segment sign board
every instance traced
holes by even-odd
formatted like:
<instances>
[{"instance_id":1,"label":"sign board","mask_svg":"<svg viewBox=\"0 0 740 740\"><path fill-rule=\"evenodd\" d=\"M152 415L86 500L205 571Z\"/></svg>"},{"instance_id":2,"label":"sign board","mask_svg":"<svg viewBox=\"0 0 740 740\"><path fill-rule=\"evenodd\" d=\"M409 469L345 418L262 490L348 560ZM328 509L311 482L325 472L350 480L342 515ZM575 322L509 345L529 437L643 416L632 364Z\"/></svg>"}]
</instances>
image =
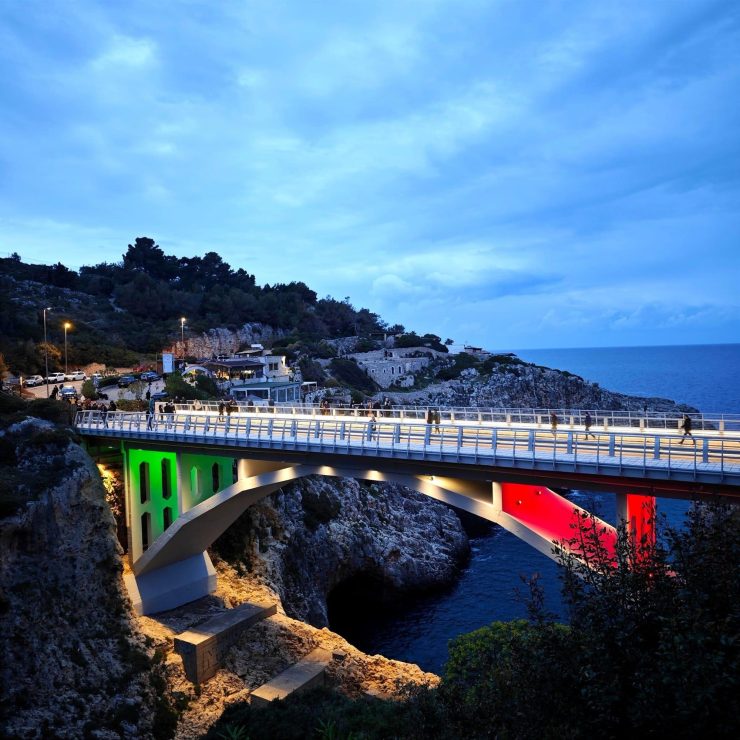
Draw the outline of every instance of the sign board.
<instances>
[{"instance_id":1,"label":"sign board","mask_svg":"<svg viewBox=\"0 0 740 740\"><path fill-rule=\"evenodd\" d=\"M170 373L174 371L174 357L172 353L162 353L162 369L163 373Z\"/></svg>"}]
</instances>

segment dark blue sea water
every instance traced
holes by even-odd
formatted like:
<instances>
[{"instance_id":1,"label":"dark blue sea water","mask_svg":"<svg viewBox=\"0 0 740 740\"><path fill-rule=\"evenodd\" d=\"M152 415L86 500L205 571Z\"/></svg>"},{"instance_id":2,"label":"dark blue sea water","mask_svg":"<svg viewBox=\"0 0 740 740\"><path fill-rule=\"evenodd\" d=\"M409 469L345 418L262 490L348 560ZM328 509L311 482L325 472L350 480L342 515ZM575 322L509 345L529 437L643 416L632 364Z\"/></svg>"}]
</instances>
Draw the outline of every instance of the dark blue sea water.
<instances>
[{"instance_id":1,"label":"dark blue sea water","mask_svg":"<svg viewBox=\"0 0 740 740\"><path fill-rule=\"evenodd\" d=\"M472 557L454 587L443 593L420 599L391 611L367 609L352 615L349 627L346 618L340 630L352 643L366 652L418 664L423 669L440 673L447 658L447 644L450 639L495 621L526 617L526 609L521 597L527 590L523 580L537 574L545 589L547 608L556 613L561 613L557 564L499 527L480 524L479 534L471 539ZM612 348L514 351L524 360L575 373L608 389L635 395L665 397L694 406L705 412L740 413L740 344L675 347ZM573 491L572 500L614 524L616 518L614 496ZM658 500L658 507L672 524L680 524L688 505L683 501Z\"/></svg>"}]
</instances>

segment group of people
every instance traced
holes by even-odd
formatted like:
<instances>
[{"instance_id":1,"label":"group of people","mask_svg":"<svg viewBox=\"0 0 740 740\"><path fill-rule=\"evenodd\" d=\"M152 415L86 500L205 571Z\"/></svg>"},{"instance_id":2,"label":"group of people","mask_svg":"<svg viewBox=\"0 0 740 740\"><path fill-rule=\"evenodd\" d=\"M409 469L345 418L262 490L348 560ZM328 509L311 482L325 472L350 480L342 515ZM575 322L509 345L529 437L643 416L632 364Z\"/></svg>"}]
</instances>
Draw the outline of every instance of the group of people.
<instances>
[{"instance_id":1,"label":"group of people","mask_svg":"<svg viewBox=\"0 0 740 740\"><path fill-rule=\"evenodd\" d=\"M694 444L696 443L692 433L692 419L685 413L679 427L683 430L683 436L679 443L681 446L687 437L691 439ZM590 413L586 410L584 418L584 429L586 438L591 437L596 439L596 435L591 432L592 420ZM550 415L550 420L552 432L556 436L559 419L557 414L553 411Z\"/></svg>"},{"instance_id":2,"label":"group of people","mask_svg":"<svg viewBox=\"0 0 740 740\"><path fill-rule=\"evenodd\" d=\"M236 403L232 398L228 400L220 400L218 406L218 418L223 420L225 413L229 418L233 412L238 411L238 407ZM249 411L253 404L250 400L247 405Z\"/></svg>"},{"instance_id":3,"label":"group of people","mask_svg":"<svg viewBox=\"0 0 740 740\"><path fill-rule=\"evenodd\" d=\"M434 432L438 434L440 432L440 428L441 420L440 411L437 409L428 408L426 415L426 423L429 425L433 425Z\"/></svg>"},{"instance_id":4,"label":"group of people","mask_svg":"<svg viewBox=\"0 0 740 740\"><path fill-rule=\"evenodd\" d=\"M590 414L587 410L584 417L584 429L586 439L590 436L596 439L596 435L591 432L591 427L593 422ZM557 429L559 421L557 414L553 411L550 415L550 422L553 435L557 435Z\"/></svg>"}]
</instances>

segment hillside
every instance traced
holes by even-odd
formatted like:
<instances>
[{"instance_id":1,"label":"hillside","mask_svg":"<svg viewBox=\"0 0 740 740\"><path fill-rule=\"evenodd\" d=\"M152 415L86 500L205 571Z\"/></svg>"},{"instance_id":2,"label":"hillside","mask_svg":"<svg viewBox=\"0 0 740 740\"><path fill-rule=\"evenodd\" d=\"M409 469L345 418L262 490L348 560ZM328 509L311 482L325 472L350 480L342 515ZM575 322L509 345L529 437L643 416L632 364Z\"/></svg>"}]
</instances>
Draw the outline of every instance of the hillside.
<instances>
[{"instance_id":1,"label":"hillside","mask_svg":"<svg viewBox=\"0 0 740 740\"><path fill-rule=\"evenodd\" d=\"M233 269L212 252L202 257L178 258L165 255L152 239L140 237L129 247L118 264L102 263L74 271L59 263L52 266L24 264L17 255L0 260L0 350L12 371L29 374L43 371L43 308L53 308L47 315L47 337L52 370L63 364L64 321L72 323L68 338L68 361L75 366L95 361L118 366L133 365L141 355L155 355L181 338L181 317L186 317L186 337L196 336L217 327L239 332L246 325L257 324L267 327L264 334L285 336L311 347L322 339L352 335L365 336L391 329L399 332L403 327L389 327L368 309L356 309L348 302L322 298L301 282L258 286L254 277L242 269Z\"/></svg>"}]
</instances>

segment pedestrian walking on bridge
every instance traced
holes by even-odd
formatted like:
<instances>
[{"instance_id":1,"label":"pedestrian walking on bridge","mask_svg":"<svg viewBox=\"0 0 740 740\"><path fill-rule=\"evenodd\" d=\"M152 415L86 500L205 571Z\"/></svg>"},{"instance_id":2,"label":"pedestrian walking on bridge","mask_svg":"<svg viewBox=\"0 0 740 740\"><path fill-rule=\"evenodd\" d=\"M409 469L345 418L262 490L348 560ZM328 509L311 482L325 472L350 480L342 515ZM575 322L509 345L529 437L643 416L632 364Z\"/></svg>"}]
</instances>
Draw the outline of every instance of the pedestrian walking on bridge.
<instances>
[{"instance_id":1,"label":"pedestrian walking on bridge","mask_svg":"<svg viewBox=\"0 0 740 740\"><path fill-rule=\"evenodd\" d=\"M587 411L585 415L584 422L585 434L586 438L590 437L597 438L591 431L592 419L590 413Z\"/></svg>"},{"instance_id":2,"label":"pedestrian walking on bridge","mask_svg":"<svg viewBox=\"0 0 740 740\"><path fill-rule=\"evenodd\" d=\"M683 430L683 436L679 444L683 444L684 440L689 436L694 444L697 444L691 432L692 426L692 422L690 417L685 414L682 422L681 427Z\"/></svg>"},{"instance_id":3,"label":"pedestrian walking on bridge","mask_svg":"<svg viewBox=\"0 0 740 740\"><path fill-rule=\"evenodd\" d=\"M551 424L552 432L555 436L557 434L558 418L555 412L553 411L550 415L550 420Z\"/></svg>"}]
</instances>

